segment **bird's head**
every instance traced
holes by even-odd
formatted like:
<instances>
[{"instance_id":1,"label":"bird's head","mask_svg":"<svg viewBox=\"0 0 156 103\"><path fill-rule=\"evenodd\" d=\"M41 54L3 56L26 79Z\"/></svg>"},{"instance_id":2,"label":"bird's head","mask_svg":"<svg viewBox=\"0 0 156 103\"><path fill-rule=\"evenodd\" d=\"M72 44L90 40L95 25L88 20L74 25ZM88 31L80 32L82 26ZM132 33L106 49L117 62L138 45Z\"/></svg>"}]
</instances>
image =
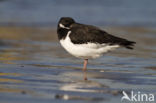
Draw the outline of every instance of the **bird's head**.
<instances>
[{"instance_id":1,"label":"bird's head","mask_svg":"<svg viewBox=\"0 0 156 103\"><path fill-rule=\"evenodd\" d=\"M58 27L66 29L70 29L70 26L74 23L75 23L74 19L73 19L70 17L64 17L60 18L58 25Z\"/></svg>"}]
</instances>

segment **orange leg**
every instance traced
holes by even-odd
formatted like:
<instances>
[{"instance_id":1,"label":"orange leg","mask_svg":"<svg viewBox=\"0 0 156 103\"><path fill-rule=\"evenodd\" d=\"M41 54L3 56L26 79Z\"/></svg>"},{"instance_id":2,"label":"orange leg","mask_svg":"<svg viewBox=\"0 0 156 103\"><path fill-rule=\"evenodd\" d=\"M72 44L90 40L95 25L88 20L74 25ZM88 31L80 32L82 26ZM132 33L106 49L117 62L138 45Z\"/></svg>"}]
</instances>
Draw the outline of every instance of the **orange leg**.
<instances>
[{"instance_id":1,"label":"orange leg","mask_svg":"<svg viewBox=\"0 0 156 103\"><path fill-rule=\"evenodd\" d=\"M88 59L84 59L84 65L83 69L84 75L84 80L87 80L87 73L86 75L87 67Z\"/></svg>"}]
</instances>

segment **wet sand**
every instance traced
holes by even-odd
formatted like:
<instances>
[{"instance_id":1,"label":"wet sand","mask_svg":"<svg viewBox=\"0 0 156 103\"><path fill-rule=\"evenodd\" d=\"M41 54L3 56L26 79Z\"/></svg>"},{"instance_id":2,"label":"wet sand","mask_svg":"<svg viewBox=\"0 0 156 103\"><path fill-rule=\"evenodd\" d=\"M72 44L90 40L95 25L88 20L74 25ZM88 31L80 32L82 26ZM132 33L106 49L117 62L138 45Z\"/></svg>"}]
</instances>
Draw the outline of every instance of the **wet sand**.
<instances>
[{"instance_id":1,"label":"wet sand","mask_svg":"<svg viewBox=\"0 0 156 103\"><path fill-rule=\"evenodd\" d=\"M83 61L72 56L65 51L60 45L57 39L56 28L48 27L9 27L0 27L0 103L49 103L53 102L64 103L81 103L85 102L90 103L120 103L121 99L123 90L128 93L132 90L136 91L140 91L146 93L153 93L156 95L156 47L155 48L156 42L156 32L155 28L137 27L100 27L105 30L117 36L123 37L138 42L133 50L127 50L123 48L117 50L109 53L98 59L94 60L89 60L88 71L87 70L88 81L83 81L82 63Z\"/></svg>"}]
</instances>

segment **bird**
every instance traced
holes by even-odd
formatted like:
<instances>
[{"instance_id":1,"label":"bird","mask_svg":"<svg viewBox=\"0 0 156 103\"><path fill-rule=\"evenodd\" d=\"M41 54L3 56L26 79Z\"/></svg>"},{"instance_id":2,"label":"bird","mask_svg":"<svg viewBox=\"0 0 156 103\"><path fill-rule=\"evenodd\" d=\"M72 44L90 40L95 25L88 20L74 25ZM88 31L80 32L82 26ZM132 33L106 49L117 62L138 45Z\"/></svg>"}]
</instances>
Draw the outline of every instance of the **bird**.
<instances>
[{"instance_id":1,"label":"bird","mask_svg":"<svg viewBox=\"0 0 156 103\"><path fill-rule=\"evenodd\" d=\"M61 17L58 22L57 29L57 33L59 41L63 48L72 55L78 58L80 58L84 60L83 66L84 76L84 80L87 80L86 71L87 69L88 59L94 59L102 56L106 53L110 51L112 51L118 48L123 47L129 49L133 49L133 47L136 42L127 40L128 39L121 38L108 33L105 31L95 26L91 25L83 24L76 22L73 18L69 17Z\"/></svg>"}]
</instances>

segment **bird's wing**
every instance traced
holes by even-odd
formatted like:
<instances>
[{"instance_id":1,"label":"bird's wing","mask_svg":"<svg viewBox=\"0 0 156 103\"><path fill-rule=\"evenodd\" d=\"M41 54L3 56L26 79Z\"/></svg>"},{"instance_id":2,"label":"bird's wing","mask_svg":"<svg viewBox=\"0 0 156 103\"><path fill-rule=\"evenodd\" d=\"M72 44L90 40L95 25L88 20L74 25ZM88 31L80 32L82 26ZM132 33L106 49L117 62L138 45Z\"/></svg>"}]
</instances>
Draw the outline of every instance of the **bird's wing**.
<instances>
[{"instance_id":1,"label":"bird's wing","mask_svg":"<svg viewBox=\"0 0 156 103\"><path fill-rule=\"evenodd\" d=\"M129 41L125 39L113 36L114 35L109 34L106 32L96 27L89 25L80 24L76 24L71 28L71 32L70 37L72 42L76 44L81 44L90 42L91 43L105 44L114 45L120 45L125 47L129 49L132 49L132 47L135 42Z\"/></svg>"}]
</instances>

